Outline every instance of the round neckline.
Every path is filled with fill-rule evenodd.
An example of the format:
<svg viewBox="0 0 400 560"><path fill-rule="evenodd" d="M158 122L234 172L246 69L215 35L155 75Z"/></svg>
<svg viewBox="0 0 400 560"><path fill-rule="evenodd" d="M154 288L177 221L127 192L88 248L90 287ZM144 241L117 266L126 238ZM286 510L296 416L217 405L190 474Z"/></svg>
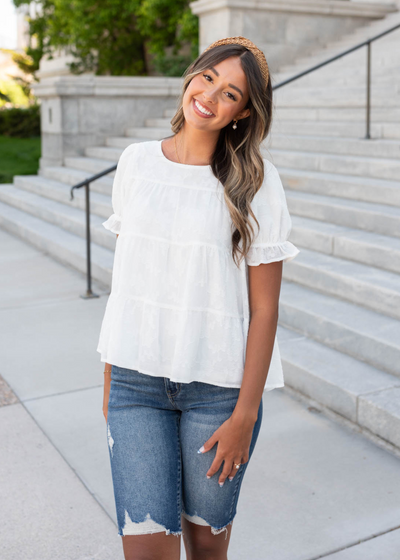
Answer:
<svg viewBox="0 0 400 560"><path fill-rule="evenodd" d="M185 164L173 161L168 159L165 155L162 149L162 143L164 139L160 140L158 140L158 146L160 154L166 162L173 165L178 166L182 168L190 168L207 169L211 169L211 165L203 165Z"/></svg>

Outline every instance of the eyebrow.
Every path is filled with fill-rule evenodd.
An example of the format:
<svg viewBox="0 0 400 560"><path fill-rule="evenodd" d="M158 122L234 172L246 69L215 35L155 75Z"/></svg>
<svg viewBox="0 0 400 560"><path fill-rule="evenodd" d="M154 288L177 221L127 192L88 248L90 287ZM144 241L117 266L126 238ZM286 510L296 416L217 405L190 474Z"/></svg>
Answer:
<svg viewBox="0 0 400 560"><path fill-rule="evenodd" d="M229 83L228 86L229 86L233 89L239 92L243 99L243 94L241 90L233 84ZM218 76L219 78L219 74L214 67L210 67L210 70L214 72L216 76Z"/></svg>

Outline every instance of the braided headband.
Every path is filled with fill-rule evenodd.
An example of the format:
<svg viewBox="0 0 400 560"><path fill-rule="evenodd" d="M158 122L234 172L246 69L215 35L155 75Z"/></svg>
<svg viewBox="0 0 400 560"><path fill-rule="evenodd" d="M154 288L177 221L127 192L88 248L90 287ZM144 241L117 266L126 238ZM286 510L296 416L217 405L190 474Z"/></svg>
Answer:
<svg viewBox="0 0 400 560"><path fill-rule="evenodd" d="M253 53L255 57L265 82L267 88L267 84L268 86L269 72L268 65L264 54L253 42L246 38L241 36L234 37L230 37L218 40L214 42L203 51L205 52L214 47L225 44L239 44L244 46Z"/></svg>

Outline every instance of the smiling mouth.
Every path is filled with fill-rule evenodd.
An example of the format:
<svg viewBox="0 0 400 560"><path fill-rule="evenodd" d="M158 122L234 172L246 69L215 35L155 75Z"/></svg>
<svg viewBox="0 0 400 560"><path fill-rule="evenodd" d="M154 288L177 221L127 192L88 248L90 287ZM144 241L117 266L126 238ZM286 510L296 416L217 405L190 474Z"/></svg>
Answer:
<svg viewBox="0 0 400 560"><path fill-rule="evenodd" d="M207 117L210 117L215 116L215 115L200 103L197 99L193 98L193 102L196 107L197 110L202 114ZM203 110L207 111L207 113L204 113Z"/></svg>

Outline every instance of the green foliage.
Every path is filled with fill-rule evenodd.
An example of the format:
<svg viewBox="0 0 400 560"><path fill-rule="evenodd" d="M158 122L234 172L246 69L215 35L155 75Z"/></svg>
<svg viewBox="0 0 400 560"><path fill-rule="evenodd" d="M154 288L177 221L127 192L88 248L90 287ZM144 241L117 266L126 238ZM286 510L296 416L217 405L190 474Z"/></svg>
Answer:
<svg viewBox="0 0 400 560"><path fill-rule="evenodd" d="M17 106L29 106L29 99L26 95L21 87L13 80L9 79L7 80L0 80L0 91L2 95L0 95L0 108L6 105L11 104Z"/></svg>
<svg viewBox="0 0 400 560"><path fill-rule="evenodd" d="M40 136L40 106L36 104L30 106L27 108L19 108L13 107L0 109L0 135L5 136L23 138L37 137Z"/></svg>
<svg viewBox="0 0 400 560"><path fill-rule="evenodd" d="M39 137L31 138L13 138L0 136L0 183L12 183L15 175L37 174L38 169L41 152L41 142Z"/></svg>
<svg viewBox="0 0 400 560"><path fill-rule="evenodd" d="M189 0L109 0L103 3L96 0L32 0L41 6L35 17L29 19L30 36L34 39L27 53L37 65L44 54L51 57L55 50L62 48L74 56L74 62L70 64L71 71L77 74L87 71L92 71L98 75L147 75L152 71L172 76L181 76L185 68L198 55L198 18L192 14L188 5ZM31 3L31 0L13 0L16 6ZM182 49L188 51L183 54Z"/></svg>
<svg viewBox="0 0 400 560"><path fill-rule="evenodd" d="M37 102L31 91L31 82L36 78L34 74L38 68L32 57L25 53L21 53L10 49L1 48L0 51L10 55L13 61L25 75L23 76L14 76L9 80L0 81L0 91L7 97L3 97L0 93L0 107L7 103L11 103L17 106L28 106Z"/></svg>

